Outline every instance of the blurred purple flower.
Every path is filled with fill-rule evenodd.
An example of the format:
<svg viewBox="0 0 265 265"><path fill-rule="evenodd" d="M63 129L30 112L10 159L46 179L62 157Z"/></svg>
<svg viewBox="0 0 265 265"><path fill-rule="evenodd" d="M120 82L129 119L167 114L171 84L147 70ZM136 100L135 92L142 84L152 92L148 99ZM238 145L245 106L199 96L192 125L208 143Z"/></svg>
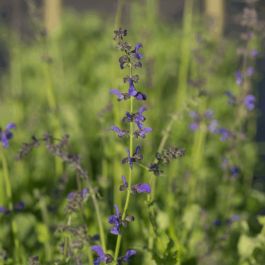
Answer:
<svg viewBox="0 0 265 265"><path fill-rule="evenodd" d="M240 171L239 167L235 166L232 166L230 169L231 176L234 177L238 177L238 176L240 172Z"/></svg>
<svg viewBox="0 0 265 265"><path fill-rule="evenodd" d="M221 136L220 140L223 141L224 141L230 138L231 136L231 132L225 128L221 128L217 130L217 133L221 135Z"/></svg>
<svg viewBox="0 0 265 265"><path fill-rule="evenodd" d="M253 66L249 66L246 71L247 76L251 77L251 75L252 77L255 71Z"/></svg>
<svg viewBox="0 0 265 265"><path fill-rule="evenodd" d="M212 133L217 133L218 131L218 125L219 125L217 120L212 120L208 126L208 130Z"/></svg>
<svg viewBox="0 0 265 265"><path fill-rule="evenodd" d="M151 192L151 188L149 184L145 183L141 183L133 185L131 189L133 193L149 193Z"/></svg>
<svg viewBox="0 0 265 265"><path fill-rule="evenodd" d="M213 118L214 114L213 110L209 109L204 113L205 118L211 120Z"/></svg>
<svg viewBox="0 0 265 265"><path fill-rule="evenodd" d="M255 107L255 103L256 99L254 95L247 95L244 99L244 104L246 108L250 111L252 111Z"/></svg>
<svg viewBox="0 0 265 265"><path fill-rule="evenodd" d="M196 131L199 127L199 123L194 122L192 123L191 123L189 127L193 132Z"/></svg>
<svg viewBox="0 0 265 265"><path fill-rule="evenodd" d="M260 53L255 49L253 49L250 53L251 57L256 58L254 57L258 57L256 56Z"/></svg>
<svg viewBox="0 0 265 265"><path fill-rule="evenodd" d="M240 86L241 84L242 86L243 80L243 76L241 72L242 71L237 70L239 71L236 71L235 76L236 80L236 84Z"/></svg>
<svg viewBox="0 0 265 265"><path fill-rule="evenodd" d="M8 148L9 144L9 140L13 138L13 132L12 134L11 129L15 129L16 127L17 126L13 123L9 123L6 127L5 130L0 129L0 137L2 144L4 148Z"/></svg>

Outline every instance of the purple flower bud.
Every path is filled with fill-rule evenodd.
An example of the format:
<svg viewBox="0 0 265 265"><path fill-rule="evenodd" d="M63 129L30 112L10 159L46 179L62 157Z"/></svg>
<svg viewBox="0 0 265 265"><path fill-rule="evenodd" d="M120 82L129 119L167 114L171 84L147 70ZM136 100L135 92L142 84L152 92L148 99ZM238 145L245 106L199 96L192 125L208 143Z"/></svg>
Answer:
<svg viewBox="0 0 265 265"><path fill-rule="evenodd" d="M135 58L139 60L140 60L144 57L143 56L140 52L139 54L139 49L143 47L141 43L137 43L135 46L135 50L134 48L133 53L135 54Z"/></svg>

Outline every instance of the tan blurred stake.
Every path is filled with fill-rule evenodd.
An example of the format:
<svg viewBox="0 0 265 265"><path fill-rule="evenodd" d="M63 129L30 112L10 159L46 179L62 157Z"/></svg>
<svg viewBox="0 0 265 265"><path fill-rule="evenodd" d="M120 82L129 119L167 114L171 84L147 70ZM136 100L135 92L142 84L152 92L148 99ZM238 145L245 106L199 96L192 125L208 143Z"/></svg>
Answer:
<svg viewBox="0 0 265 265"><path fill-rule="evenodd" d="M215 37L218 39L221 37L222 37L224 26L224 20L225 4L225 0L205 0L205 11L206 15L210 18L211 21L210 28L213 35Z"/></svg>
<svg viewBox="0 0 265 265"><path fill-rule="evenodd" d="M60 18L62 6L62 0L45 0L44 3L44 17L45 27L47 31L48 34L53 32L55 30L60 26Z"/></svg>

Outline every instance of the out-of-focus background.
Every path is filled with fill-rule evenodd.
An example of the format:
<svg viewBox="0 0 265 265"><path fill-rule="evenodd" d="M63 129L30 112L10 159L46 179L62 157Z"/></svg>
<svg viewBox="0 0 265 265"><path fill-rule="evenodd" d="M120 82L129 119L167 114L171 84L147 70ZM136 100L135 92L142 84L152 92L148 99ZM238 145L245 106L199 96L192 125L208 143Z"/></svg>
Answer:
<svg viewBox="0 0 265 265"><path fill-rule="evenodd" d="M134 183L152 181L152 204L143 193L133 197L130 210L135 217L135 222L129 225L122 242L122 253L131 248L135 248L138 254L130 260L131 264L144 264L263 265L265 261L264 249L265 209L265 64L264 60L265 2L253 0L129 0L0 0L0 118L1 138L8 122L15 122L14 136L9 142L9 148L1 148L2 162L0 169L0 264L28 264L28 259L38 255L40 264L92 264L90 246L103 243L97 240L99 225L94 213L94 200L85 201L81 213L74 213L71 225L66 212L69 192L82 188L87 188L87 183L80 181L72 167L58 158L53 157L43 144L33 150L22 160L15 159L23 143L42 137L48 131L56 141L66 134L70 135L68 151L79 155L89 177L89 181L96 191L108 253L114 254L116 237L108 233L111 226L108 222L115 203L121 208L124 202L124 193L119 191L122 175L127 175L127 167L119 163L126 153L128 138L117 138L110 128L114 124L120 127L124 126L121 120L128 108L126 102L119 102L108 91L114 87L126 92L127 86L122 79L129 71L120 69L119 60L120 54L113 39L113 31L120 27L128 29L127 41L133 45L142 43L143 67L134 71L140 78L137 88L147 94L146 126L152 127L152 132L143 139L136 139L143 147L144 159L140 167L134 167ZM167 157L159 173L150 170L151 163L158 157L157 152ZM178 159L171 156L170 151L185 149L185 156ZM6 167L11 182L12 197L6 191ZM68 243L70 251L68 256L60 250ZM13 222L18 223L18 231L14 233ZM89 237L79 237L87 232ZM10 202L15 206L10 210Z"/></svg>

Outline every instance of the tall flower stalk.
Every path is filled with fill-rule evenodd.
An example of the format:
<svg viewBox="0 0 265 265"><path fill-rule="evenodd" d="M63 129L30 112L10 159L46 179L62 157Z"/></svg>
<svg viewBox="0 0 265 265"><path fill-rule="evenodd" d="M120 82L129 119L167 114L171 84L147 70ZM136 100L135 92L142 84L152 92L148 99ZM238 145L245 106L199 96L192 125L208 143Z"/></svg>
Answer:
<svg viewBox="0 0 265 265"><path fill-rule="evenodd" d="M121 211L119 209L117 205L115 205L115 214L111 215L108 220L112 227L110 233L117 236L116 245L113 258L110 254L106 254L101 246L92 246L92 250L98 255L94 260L94 264L101 264L99 262L121 264L129 261L130 258L136 254L136 250L128 249L124 256L120 256L120 251L124 229L135 219L132 215L128 215L129 207L132 195L139 193L150 193L151 191L150 185L146 183L133 184L133 169L134 165L143 159L141 145L134 146L134 138L138 139L145 138L148 133L152 131L152 129L148 127L144 127L145 118L143 114L146 110L146 106L140 106L137 112L135 112L134 102L137 101L141 102L146 100L146 95L136 89L135 85L139 80L139 75L134 75L133 70L142 67L141 59L144 57L140 52L142 45L141 43L137 43L134 47L124 40L125 36L127 36L127 30L119 29L114 31L114 40L117 40L118 48L124 53L119 59L120 69L128 69L129 74L124 77L124 82L129 84L128 92L122 92L117 89L111 89L111 94L115 95L119 101L129 101L129 111L127 111L122 119L124 126L129 123L128 129L120 128L114 124L111 129L116 133L118 137L129 137L129 147L127 150L127 157L121 160L122 164L128 164L129 168L128 181L124 175L121 178L120 192L125 191L125 198L124 205Z"/></svg>

